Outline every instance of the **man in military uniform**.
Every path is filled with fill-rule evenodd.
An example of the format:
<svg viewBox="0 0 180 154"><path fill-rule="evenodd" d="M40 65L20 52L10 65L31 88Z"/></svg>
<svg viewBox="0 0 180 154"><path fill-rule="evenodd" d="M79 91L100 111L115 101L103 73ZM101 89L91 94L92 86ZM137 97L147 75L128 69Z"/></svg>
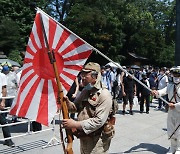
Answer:
<svg viewBox="0 0 180 154"><path fill-rule="evenodd" d="M158 95L161 96L168 94L169 104L168 103L169 107L167 122L167 131L169 138L171 142L171 146L169 152L166 154L180 154L180 66L178 66L170 69L172 76L172 82L168 84L168 86L163 89L157 91L155 90L152 91L152 93L158 97Z"/></svg>
<svg viewBox="0 0 180 154"><path fill-rule="evenodd" d="M77 130L75 133L80 140L80 148L81 154L104 154L108 152L110 145L111 139L114 133L114 127L107 121L110 117L112 105L112 97L109 91L103 85L101 81L101 75L100 68L99 64L91 62L90 62L82 69L81 76L82 80L84 87L84 88L79 96L75 99L74 103L70 102L67 98L67 103L69 110L73 110L78 112L78 121L76 121L72 119L64 119L63 122L63 126L66 128L76 128Z"/></svg>

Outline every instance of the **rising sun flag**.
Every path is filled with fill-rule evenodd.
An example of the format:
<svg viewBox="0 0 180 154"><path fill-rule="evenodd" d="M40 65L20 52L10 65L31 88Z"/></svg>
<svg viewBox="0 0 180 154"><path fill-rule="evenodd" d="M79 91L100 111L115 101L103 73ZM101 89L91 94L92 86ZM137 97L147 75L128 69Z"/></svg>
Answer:
<svg viewBox="0 0 180 154"><path fill-rule="evenodd" d="M66 95L72 84L88 58L92 51L92 48L85 42L63 26L42 11L38 10L35 19L27 46L26 51L22 73L17 96L11 107L10 114L31 119L48 126L51 122L58 109L57 100L57 93L58 89L52 64L50 62L48 55L48 50L49 50L54 52L60 80L62 86L63 92ZM43 33L43 27L48 41L49 49L47 49L47 46L45 42L45 37ZM42 27L41 18L42 17L43 26Z"/></svg>

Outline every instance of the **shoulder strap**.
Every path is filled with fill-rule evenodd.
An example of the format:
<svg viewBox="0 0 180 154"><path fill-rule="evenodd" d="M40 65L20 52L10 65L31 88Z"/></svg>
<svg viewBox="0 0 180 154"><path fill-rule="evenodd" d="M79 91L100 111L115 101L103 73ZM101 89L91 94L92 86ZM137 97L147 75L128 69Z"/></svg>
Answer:
<svg viewBox="0 0 180 154"><path fill-rule="evenodd" d="M162 80L165 75L165 74L158 80L157 81L157 86L159 86L159 82Z"/></svg>
<svg viewBox="0 0 180 154"><path fill-rule="evenodd" d="M174 98L175 98L175 101L177 103L177 97L180 98L177 92L176 86L174 85ZM176 97L176 96L178 96Z"/></svg>
<svg viewBox="0 0 180 154"><path fill-rule="evenodd" d="M175 101L177 104L177 100L176 96L177 92L175 84L174 85L174 91L173 89L174 93L173 95L174 97Z"/></svg>
<svg viewBox="0 0 180 154"><path fill-rule="evenodd" d="M163 78L165 75L165 73L160 79L158 82L160 82Z"/></svg>
<svg viewBox="0 0 180 154"><path fill-rule="evenodd" d="M176 96L180 97L177 95L177 92L175 84L174 83L173 91L173 95L171 99L170 98L170 103L174 97L176 103L177 103L177 99Z"/></svg>
<svg viewBox="0 0 180 154"><path fill-rule="evenodd" d="M111 76L109 71L106 75L106 80L108 88L109 91L111 84L110 86L111 82Z"/></svg>
<svg viewBox="0 0 180 154"><path fill-rule="evenodd" d="M108 76L110 83L112 81L111 76L111 72L108 72L107 78Z"/></svg>

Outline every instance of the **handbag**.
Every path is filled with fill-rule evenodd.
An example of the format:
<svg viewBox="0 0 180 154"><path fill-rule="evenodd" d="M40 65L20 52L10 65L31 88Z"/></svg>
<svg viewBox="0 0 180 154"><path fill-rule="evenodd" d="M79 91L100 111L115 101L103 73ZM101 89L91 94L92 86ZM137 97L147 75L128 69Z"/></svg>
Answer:
<svg viewBox="0 0 180 154"><path fill-rule="evenodd" d="M133 104L136 106L139 105L137 96L134 96L133 100Z"/></svg>

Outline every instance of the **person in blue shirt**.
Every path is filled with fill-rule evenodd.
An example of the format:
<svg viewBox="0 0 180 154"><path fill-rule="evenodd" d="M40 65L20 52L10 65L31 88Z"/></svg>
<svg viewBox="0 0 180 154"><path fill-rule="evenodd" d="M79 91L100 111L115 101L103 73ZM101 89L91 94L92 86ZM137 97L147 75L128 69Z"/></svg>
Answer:
<svg viewBox="0 0 180 154"><path fill-rule="evenodd" d="M112 73L109 67L103 67L105 66L101 67L101 72L102 78L101 79L102 83L106 86L110 93L112 92L112 83L113 85L112 77Z"/></svg>

